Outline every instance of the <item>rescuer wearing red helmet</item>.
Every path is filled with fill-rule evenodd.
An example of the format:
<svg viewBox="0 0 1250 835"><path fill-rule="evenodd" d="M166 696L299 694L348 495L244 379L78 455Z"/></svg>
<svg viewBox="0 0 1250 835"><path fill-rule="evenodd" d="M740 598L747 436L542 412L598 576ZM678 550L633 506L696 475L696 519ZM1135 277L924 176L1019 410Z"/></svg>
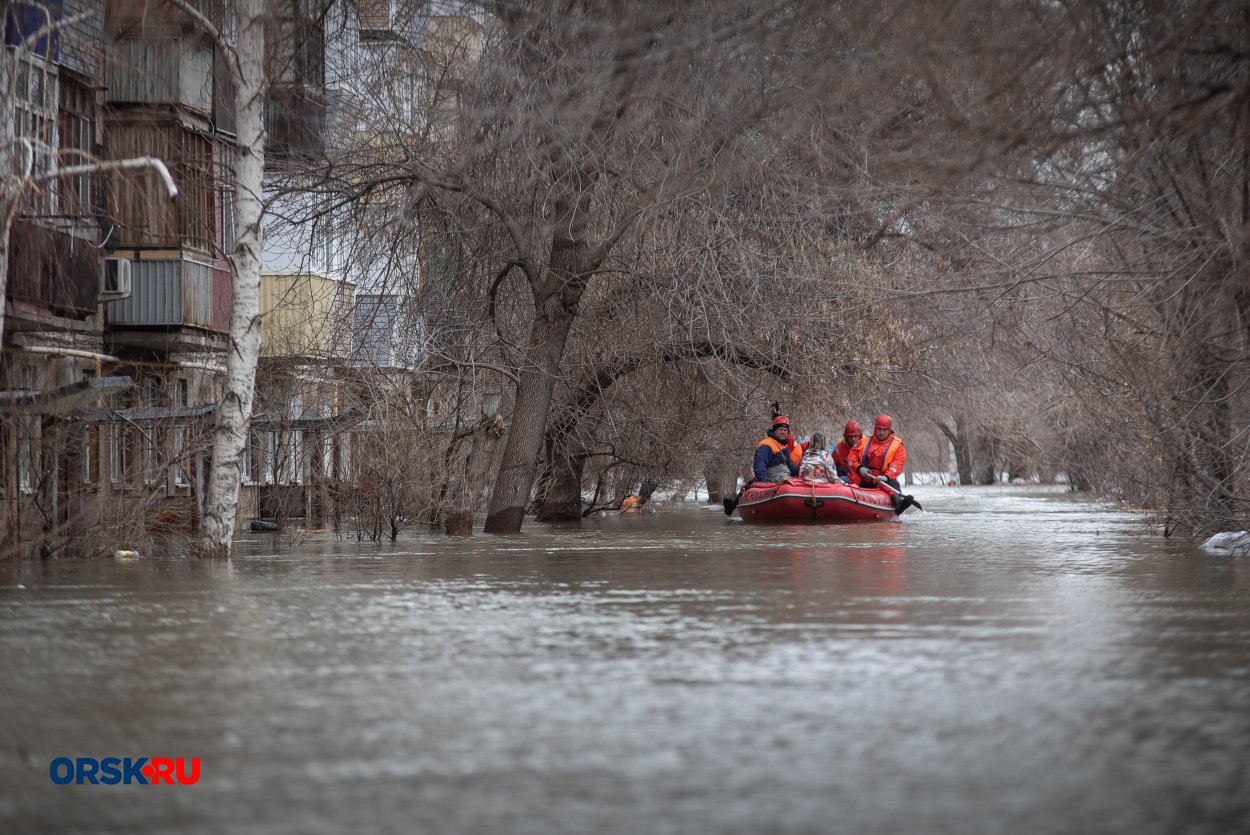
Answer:
<svg viewBox="0 0 1250 835"><path fill-rule="evenodd" d="M779 483L787 478L798 475L799 469L798 462L795 458L796 448L790 434L789 419L782 415L773 418L768 434L757 446L753 462L753 474L756 481Z"/></svg>
<svg viewBox="0 0 1250 835"><path fill-rule="evenodd" d="M849 477L852 470L851 459L853 454L856 461L860 458L867 443L867 439L863 434L860 426L856 420L849 420L845 426L843 437L833 450L832 456L839 477Z"/></svg>
<svg viewBox="0 0 1250 835"><path fill-rule="evenodd" d="M864 450L852 461L854 476L862 486L869 487L875 486L875 478L865 477L860 471L861 467L866 468L872 477L883 477L883 481L897 491L902 488L898 480L902 473L906 462L906 453L904 445L894 433L892 419L888 414L880 414L876 420L872 437L865 446Z"/></svg>

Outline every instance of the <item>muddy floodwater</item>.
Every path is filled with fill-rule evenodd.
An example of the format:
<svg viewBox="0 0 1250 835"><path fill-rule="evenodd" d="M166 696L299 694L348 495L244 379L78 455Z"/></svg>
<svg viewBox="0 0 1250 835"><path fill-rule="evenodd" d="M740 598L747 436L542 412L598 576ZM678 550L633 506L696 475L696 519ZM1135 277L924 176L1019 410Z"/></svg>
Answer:
<svg viewBox="0 0 1250 835"><path fill-rule="evenodd" d="M915 488L927 511L890 523L832 527L761 527L692 505L558 528L529 523L521 536L458 539L414 534L382 547L321 537L292 543L253 534L231 562L75 560L0 563L0 832L369 833L987 833L1250 833L1250 558L1215 557L1144 534L1137 520L1040 487ZM49 773L56 757L199 757L202 771L195 785L57 785Z"/></svg>

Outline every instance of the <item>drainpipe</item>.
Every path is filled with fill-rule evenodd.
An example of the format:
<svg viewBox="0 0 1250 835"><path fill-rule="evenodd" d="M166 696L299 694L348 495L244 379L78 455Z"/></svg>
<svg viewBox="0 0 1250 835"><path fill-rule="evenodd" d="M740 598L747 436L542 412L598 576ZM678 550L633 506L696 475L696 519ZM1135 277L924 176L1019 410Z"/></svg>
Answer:
<svg viewBox="0 0 1250 835"><path fill-rule="evenodd" d="M13 349L18 354L30 354L47 355L55 357L70 357L94 360L96 364L96 372L97 376L101 375L101 367L103 363L114 363L119 361L116 357L103 353L81 349L64 348L49 346L30 346Z"/></svg>

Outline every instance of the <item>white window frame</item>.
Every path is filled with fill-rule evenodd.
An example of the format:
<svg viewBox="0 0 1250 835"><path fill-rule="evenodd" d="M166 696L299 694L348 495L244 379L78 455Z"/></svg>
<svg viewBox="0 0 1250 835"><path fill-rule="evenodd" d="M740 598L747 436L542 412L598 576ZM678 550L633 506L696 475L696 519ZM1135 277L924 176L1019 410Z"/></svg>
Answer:
<svg viewBox="0 0 1250 835"><path fill-rule="evenodd" d="M356 474L354 468L353 441L354 433L345 432L340 435L340 442L338 446L338 477L347 480L355 480Z"/></svg>
<svg viewBox="0 0 1250 835"><path fill-rule="evenodd" d="M68 72L58 77L58 147L64 165L77 165L92 160L96 152L97 114L94 103L94 92L88 80L75 77ZM89 213L93 211L98 188L92 176L84 174L60 185L69 195L69 200L61 199L59 209ZM65 89L71 85L78 88L85 101L79 102L76 95L69 95ZM61 119L67 123L69 136L62 129ZM69 102L73 109L61 107ZM78 103L85 107L81 112L77 107Z"/></svg>
<svg viewBox="0 0 1250 835"><path fill-rule="evenodd" d="M271 485L275 483L277 466L277 449L278 445L277 432L273 431L269 431L265 433L266 438L265 447L265 469L263 474L262 483L267 485Z"/></svg>
<svg viewBox="0 0 1250 835"><path fill-rule="evenodd" d="M144 436L143 441L144 450L143 473L143 484L148 485L156 484L157 454L155 435L155 423L149 420L142 430Z"/></svg>
<svg viewBox="0 0 1250 835"><path fill-rule="evenodd" d="M13 55L14 111L14 135L31 141L34 153L33 174L56 172L60 142L57 122L59 83L55 64L27 49L9 50L6 46L6 51ZM24 210L32 214L55 214L58 210L58 185L56 179L48 179L26 193Z"/></svg>
<svg viewBox="0 0 1250 835"><path fill-rule="evenodd" d="M302 430L292 430L289 434L288 477L289 483L300 484L304 483L302 461Z"/></svg>
<svg viewBox="0 0 1250 835"><path fill-rule="evenodd" d="M83 426L81 461L81 482L84 484L92 484L91 473L92 444L91 441L92 426Z"/></svg>
<svg viewBox="0 0 1250 835"><path fill-rule="evenodd" d="M253 443L255 438L254 433L249 432L242 451L240 463L240 482L244 485L251 485L255 483L253 475L254 460Z"/></svg>
<svg viewBox="0 0 1250 835"><path fill-rule="evenodd" d="M125 463L124 458L126 446L124 435L125 427L120 423L114 423L110 426L109 441L109 457L110 481L115 484L123 483L125 479Z"/></svg>
<svg viewBox="0 0 1250 835"><path fill-rule="evenodd" d="M175 426L173 430L174 476L175 487L186 487L190 485L188 473L185 463L187 427L183 426Z"/></svg>
<svg viewBox="0 0 1250 835"><path fill-rule="evenodd" d="M39 448L36 415L19 415L17 436L18 446L18 486L21 493L30 494L34 492L36 475L39 471L38 452Z"/></svg>

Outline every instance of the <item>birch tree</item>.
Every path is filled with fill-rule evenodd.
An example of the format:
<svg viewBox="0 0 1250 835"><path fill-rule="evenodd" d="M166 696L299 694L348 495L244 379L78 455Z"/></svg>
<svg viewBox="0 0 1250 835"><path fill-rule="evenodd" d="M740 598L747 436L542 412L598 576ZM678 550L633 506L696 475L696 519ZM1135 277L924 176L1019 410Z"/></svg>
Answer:
<svg viewBox="0 0 1250 835"><path fill-rule="evenodd" d="M13 111L14 64L5 48L0 56L0 100L3 104L3 116L0 120L0 305L7 304L9 245L10 230L17 211L17 204L23 185L18 162L19 152L15 131L15 120L7 115ZM0 0L0 21L7 21L11 4L10 0ZM4 314L0 308L0 346L3 346L4 328Z"/></svg>
<svg viewBox="0 0 1250 835"><path fill-rule="evenodd" d="M255 376L260 352L260 285L263 238L263 183L265 156L264 108L267 89L265 25L268 18L266 0L232 0L227 10L233 11L233 43L218 25L184 0L169 0L189 16L214 40L233 80L237 144L233 167L234 249L228 256L232 275L232 305L226 355L226 375L213 433L211 467L206 490L198 549L204 556L229 557L237 516L242 458L253 408Z"/></svg>

